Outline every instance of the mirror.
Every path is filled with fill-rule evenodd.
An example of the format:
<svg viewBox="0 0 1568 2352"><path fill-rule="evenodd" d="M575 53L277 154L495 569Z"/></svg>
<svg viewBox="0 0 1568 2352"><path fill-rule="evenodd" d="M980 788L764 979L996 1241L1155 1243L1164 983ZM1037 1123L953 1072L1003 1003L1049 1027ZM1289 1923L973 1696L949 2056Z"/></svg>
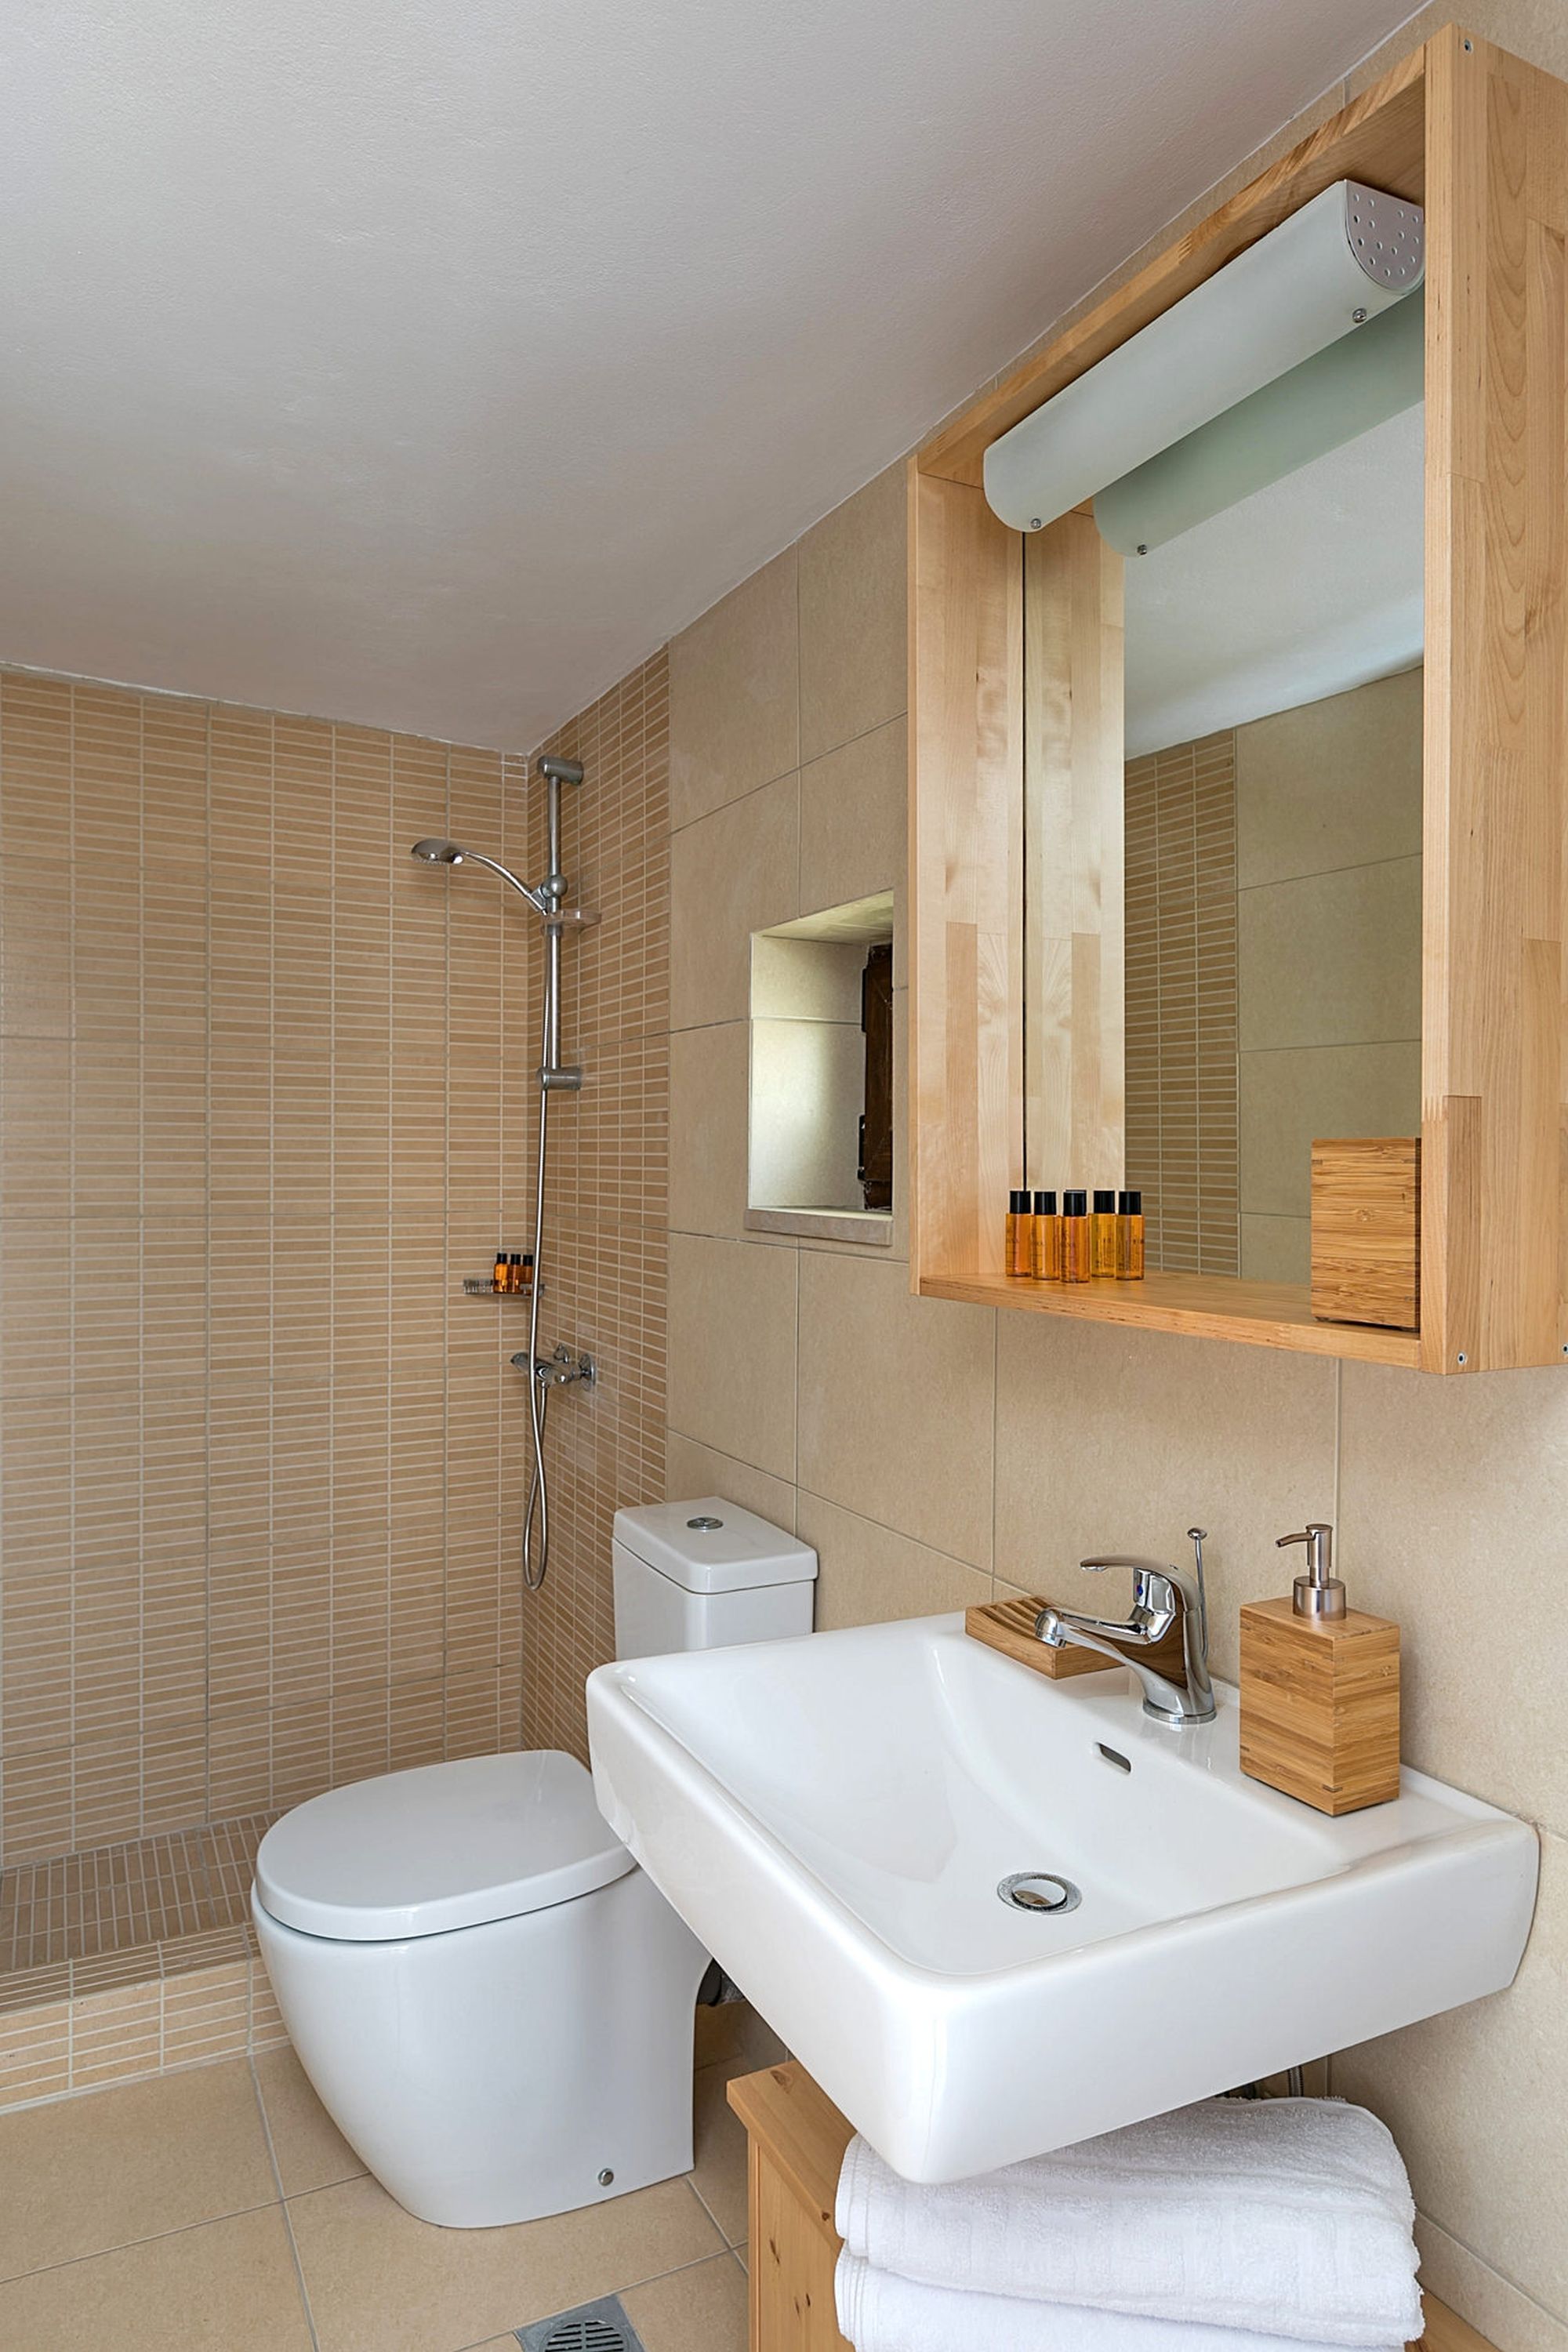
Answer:
<svg viewBox="0 0 1568 2352"><path fill-rule="evenodd" d="M1310 1147L1314 1137L1417 1135L1420 1124L1423 556L1423 409L1419 401L1139 554L1118 556L1086 508L1025 539L1025 987L1026 1167L1034 1186L1141 1189L1149 1267L1304 1284L1309 1279Z"/></svg>

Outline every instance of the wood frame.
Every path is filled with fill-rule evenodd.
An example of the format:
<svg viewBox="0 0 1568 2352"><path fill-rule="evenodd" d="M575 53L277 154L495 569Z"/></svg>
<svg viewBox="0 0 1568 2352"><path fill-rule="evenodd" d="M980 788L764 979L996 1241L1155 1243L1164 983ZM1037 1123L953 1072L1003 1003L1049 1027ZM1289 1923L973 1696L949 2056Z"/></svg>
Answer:
<svg viewBox="0 0 1568 2352"><path fill-rule="evenodd" d="M1448 1373L1562 1362L1568 1357L1568 977L1563 958L1568 861L1568 85L1450 25L947 425L910 461L911 1284L918 1293ZM1002 1266L1003 1220L1027 1086L1021 1035L1023 677L1021 541L986 507L980 483L984 449L994 439L1324 187L1351 175L1426 204L1427 227L1426 659L1423 977L1422 1316L1418 1333L1314 1320L1307 1287L1152 1272L1142 1284L1038 1285L1009 1280Z"/></svg>

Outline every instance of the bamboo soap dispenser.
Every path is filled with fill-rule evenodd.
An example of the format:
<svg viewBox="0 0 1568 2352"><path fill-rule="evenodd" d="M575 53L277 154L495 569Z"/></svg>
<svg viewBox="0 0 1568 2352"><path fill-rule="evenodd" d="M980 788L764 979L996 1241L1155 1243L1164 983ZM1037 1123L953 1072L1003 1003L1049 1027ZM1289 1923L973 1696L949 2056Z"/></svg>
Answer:
<svg viewBox="0 0 1568 2352"><path fill-rule="evenodd" d="M1279 1546L1306 1545L1307 1571L1295 1580L1292 1598L1249 1603L1240 1611L1240 1763L1245 1773L1331 1816L1350 1812L1394 1799L1400 1788L1400 1633L1393 1622L1347 1609L1344 1584L1331 1574L1332 1528L1313 1522L1306 1529L1278 1538Z"/></svg>

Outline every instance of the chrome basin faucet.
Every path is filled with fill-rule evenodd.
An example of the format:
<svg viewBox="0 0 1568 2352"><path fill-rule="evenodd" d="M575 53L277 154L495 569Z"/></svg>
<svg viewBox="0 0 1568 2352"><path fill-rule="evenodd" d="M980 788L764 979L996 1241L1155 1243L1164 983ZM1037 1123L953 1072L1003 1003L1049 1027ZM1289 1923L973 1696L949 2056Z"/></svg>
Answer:
<svg viewBox="0 0 1568 2352"><path fill-rule="evenodd" d="M1167 1725L1184 1727L1213 1721L1216 1712L1209 1674L1206 1609L1202 1551L1205 1530L1191 1529L1196 1562L1192 1571L1131 1556L1103 1556L1080 1560L1080 1568L1091 1573L1120 1566L1134 1570L1133 1606L1127 1621L1110 1621L1049 1605L1040 1611L1035 1627L1037 1637L1051 1648L1077 1646L1095 1651L1115 1664L1131 1667L1143 1690L1143 1713ZM1178 1626L1181 1657L1178 1667L1167 1654L1157 1669L1144 1654L1156 1650Z"/></svg>

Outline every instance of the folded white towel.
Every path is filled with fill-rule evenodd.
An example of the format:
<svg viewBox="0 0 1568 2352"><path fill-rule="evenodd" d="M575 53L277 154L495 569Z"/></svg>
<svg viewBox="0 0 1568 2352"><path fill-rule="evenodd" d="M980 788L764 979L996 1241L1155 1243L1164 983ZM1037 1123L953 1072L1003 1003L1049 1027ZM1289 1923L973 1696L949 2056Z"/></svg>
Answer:
<svg viewBox="0 0 1568 2352"><path fill-rule="evenodd" d="M1279 2337L1258 2333L923 2284L873 2267L845 2250L839 2256L835 2281L838 2326L856 2352L1279 2352Z"/></svg>
<svg viewBox="0 0 1568 2352"><path fill-rule="evenodd" d="M1382 2347L1414 2340L1422 2333L1411 2199L1403 2164L1388 2130L1366 2111L1335 2100L1209 2101L971 2180L934 2187L905 2182L858 2137L847 2151L837 2200L837 2229L850 2252L883 2271L934 2285L1266 2334L1333 2347Z"/></svg>

